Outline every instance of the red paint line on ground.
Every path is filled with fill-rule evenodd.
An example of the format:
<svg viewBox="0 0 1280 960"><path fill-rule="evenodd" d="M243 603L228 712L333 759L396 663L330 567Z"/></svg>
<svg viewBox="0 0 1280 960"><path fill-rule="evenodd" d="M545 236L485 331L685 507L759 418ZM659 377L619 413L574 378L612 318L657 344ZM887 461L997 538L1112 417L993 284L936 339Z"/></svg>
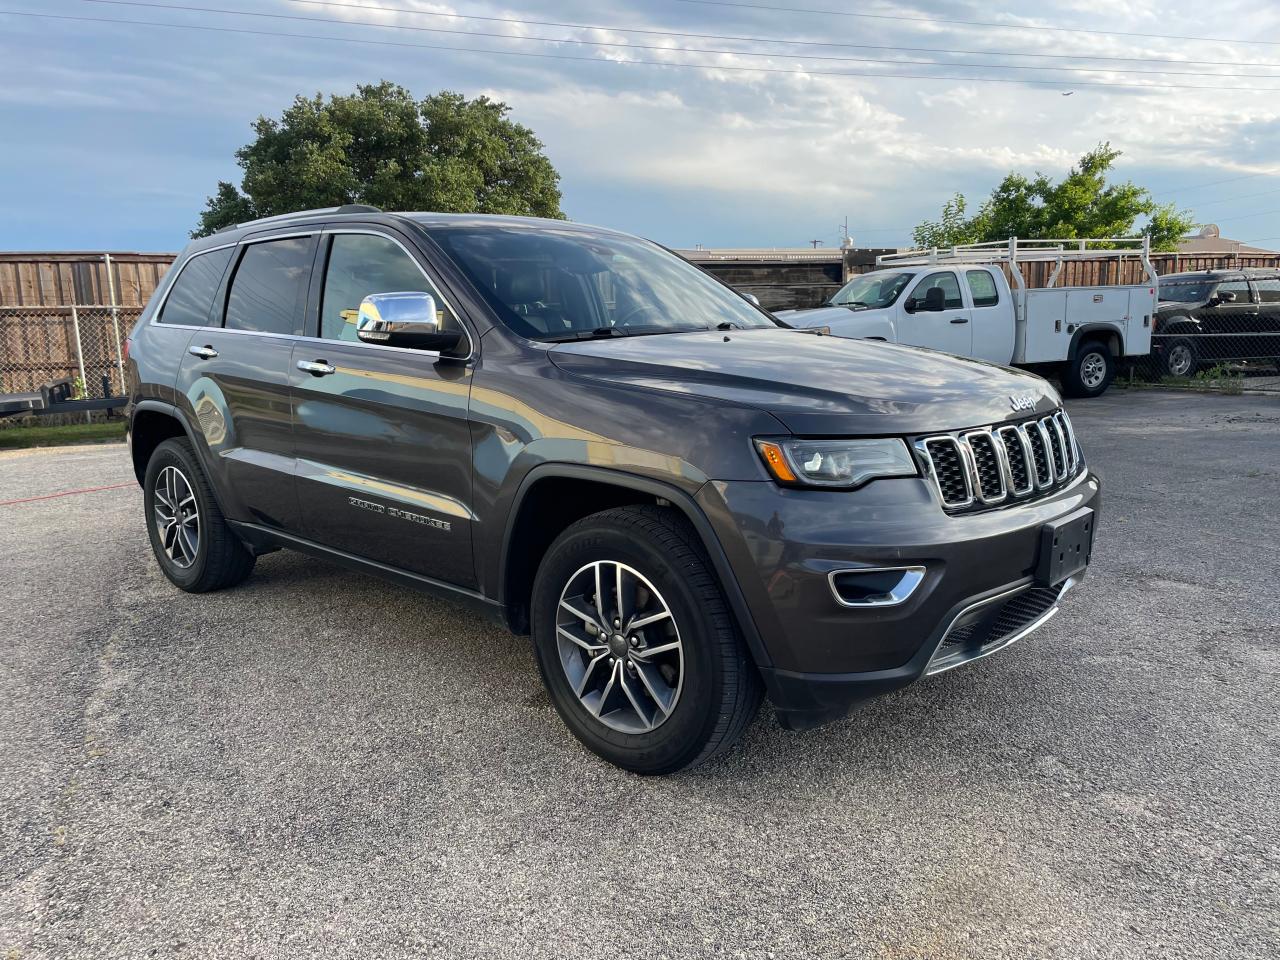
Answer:
<svg viewBox="0 0 1280 960"><path fill-rule="evenodd" d="M0 507L70 496L117 489L137 485L135 481L129 481L111 485L86 488L27 498L0 501Z"/></svg>

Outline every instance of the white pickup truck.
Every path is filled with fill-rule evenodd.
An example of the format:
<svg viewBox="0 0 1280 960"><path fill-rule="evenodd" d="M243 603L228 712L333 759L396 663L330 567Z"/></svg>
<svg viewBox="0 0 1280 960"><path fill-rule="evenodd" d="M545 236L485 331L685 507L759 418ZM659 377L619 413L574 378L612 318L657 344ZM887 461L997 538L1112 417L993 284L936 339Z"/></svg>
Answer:
<svg viewBox="0 0 1280 960"><path fill-rule="evenodd" d="M1150 262L1148 238L1092 240L1012 240L1006 242L912 251L878 257L876 271L853 277L823 308L775 313L784 323L797 328L825 327L836 337L875 339L920 346L1000 364L1026 366L1059 376L1067 395L1092 398L1107 390L1122 357L1149 355L1158 280ZM1142 264L1142 283L1057 287L1068 264L1088 260L1069 272L1124 276L1126 259ZM1023 268L1032 263L1047 264L1038 271L1051 271L1043 288L1028 288Z"/></svg>

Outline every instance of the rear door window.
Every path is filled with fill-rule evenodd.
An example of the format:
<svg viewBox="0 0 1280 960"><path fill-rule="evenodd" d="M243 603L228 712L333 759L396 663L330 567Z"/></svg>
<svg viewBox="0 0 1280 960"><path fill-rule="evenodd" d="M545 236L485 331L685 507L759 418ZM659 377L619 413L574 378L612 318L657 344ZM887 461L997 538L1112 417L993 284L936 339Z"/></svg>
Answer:
<svg viewBox="0 0 1280 960"><path fill-rule="evenodd" d="M278 334L299 334L314 252L315 237L304 236L261 241L247 245L233 276L227 301L225 323L226 329Z"/></svg>
<svg viewBox="0 0 1280 960"><path fill-rule="evenodd" d="M975 308L996 306L999 302L998 288L992 274L984 270L969 270L966 275Z"/></svg>
<svg viewBox="0 0 1280 960"><path fill-rule="evenodd" d="M156 321L161 323L194 326L203 326L209 323L213 305L224 273L234 251L234 246L192 256L182 268L163 304Z"/></svg>
<svg viewBox="0 0 1280 960"><path fill-rule="evenodd" d="M1264 304L1275 304L1280 303L1280 278L1258 279L1256 285L1260 302Z"/></svg>

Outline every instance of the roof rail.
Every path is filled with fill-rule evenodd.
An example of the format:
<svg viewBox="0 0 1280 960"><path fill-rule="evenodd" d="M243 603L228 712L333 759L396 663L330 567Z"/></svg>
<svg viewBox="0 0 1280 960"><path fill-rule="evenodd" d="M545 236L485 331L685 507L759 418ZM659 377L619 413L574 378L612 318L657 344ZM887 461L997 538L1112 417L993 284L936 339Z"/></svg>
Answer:
<svg viewBox="0 0 1280 960"><path fill-rule="evenodd" d="M240 223L230 224L220 228L215 232L220 233L252 226L256 226L281 222L319 215L336 215L366 213L381 213L382 209L371 205L351 203L338 206L298 211L251 220Z"/></svg>

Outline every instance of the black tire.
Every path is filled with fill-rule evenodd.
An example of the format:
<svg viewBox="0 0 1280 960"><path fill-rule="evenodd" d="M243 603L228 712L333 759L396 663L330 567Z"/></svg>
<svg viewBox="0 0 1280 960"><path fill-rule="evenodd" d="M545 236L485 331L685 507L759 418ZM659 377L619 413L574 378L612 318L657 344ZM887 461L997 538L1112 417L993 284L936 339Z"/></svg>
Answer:
<svg viewBox="0 0 1280 960"><path fill-rule="evenodd" d="M1163 347L1160 359L1161 371L1164 375L1183 378L1188 378L1193 376L1198 368L1199 362L1194 343L1191 339L1184 337L1178 337L1167 342Z"/></svg>
<svg viewBox="0 0 1280 960"><path fill-rule="evenodd" d="M1114 378L1116 370L1116 361L1109 347L1101 341L1091 340L1080 344L1074 357L1066 365L1062 378L1064 391L1069 397L1088 398L1100 396L1108 387Z"/></svg>
<svg viewBox="0 0 1280 960"><path fill-rule="evenodd" d="M589 516L568 527L549 548L536 573L532 602L532 631L540 671L556 709L574 736L601 758L639 774L667 774L705 762L729 749L739 738L757 711L762 695L761 680L744 647L700 541L688 522L672 509L649 505L615 508ZM679 685L668 714L651 713L665 718L653 729L633 733L607 725L611 721L595 716L571 685L558 638L557 618L562 615L561 597L584 571L596 563L622 565L646 582L636 589L648 598L646 608L668 608L670 615L666 638L674 634L682 646ZM637 665L627 659L633 652L624 650L616 659L620 677L626 667L638 691ZM606 697L599 698L603 717L624 717L629 708L624 700L619 710L604 709ZM633 597L634 617L640 617L640 600ZM605 606L609 610L617 591L610 589ZM607 630L611 621L607 612L600 615ZM594 657L590 652L581 654L583 662ZM645 586L656 588L656 594L646 593ZM615 687L612 700L621 700Z"/></svg>
<svg viewBox="0 0 1280 960"><path fill-rule="evenodd" d="M171 582L184 591L198 593L223 589L240 583L252 572L256 557L233 532L224 519L206 476L188 439L169 439L160 444L152 454L144 477L144 501L145 519L151 546L162 571ZM167 535L161 527L160 513L173 515L168 505L171 498L165 490L157 492L157 487L171 478L171 468L186 485L180 498L195 506L195 547L188 557L188 539L176 544L172 525L166 525Z"/></svg>

